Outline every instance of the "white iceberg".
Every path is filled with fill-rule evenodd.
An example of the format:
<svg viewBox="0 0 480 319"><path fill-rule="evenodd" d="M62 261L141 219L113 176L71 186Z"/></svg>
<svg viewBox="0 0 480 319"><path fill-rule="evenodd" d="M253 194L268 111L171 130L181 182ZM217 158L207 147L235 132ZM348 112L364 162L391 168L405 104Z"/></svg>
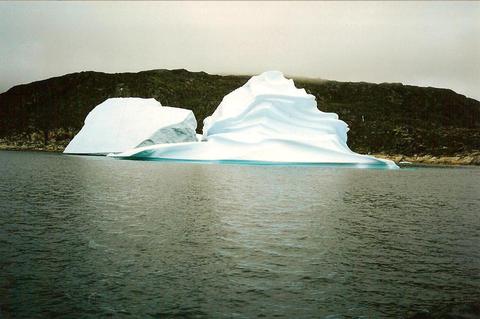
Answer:
<svg viewBox="0 0 480 319"><path fill-rule="evenodd" d="M162 106L156 99L132 98L110 98L94 108L87 116L83 127L67 146L64 153L77 154L94 154L105 155L111 153L119 153L133 148L164 143L173 143L197 141L196 130L197 123L193 111L184 109Z"/></svg>
<svg viewBox="0 0 480 319"><path fill-rule="evenodd" d="M122 158L197 161L307 164L343 164L360 167L379 166L389 168L397 168L394 162L352 152L346 144L348 127L335 113L325 113L318 110L315 97L304 90L296 88L292 80L286 79L281 72L269 71L253 77L243 86L226 95L214 113L204 121L202 142L193 142L153 145L129 150L112 156Z"/></svg>

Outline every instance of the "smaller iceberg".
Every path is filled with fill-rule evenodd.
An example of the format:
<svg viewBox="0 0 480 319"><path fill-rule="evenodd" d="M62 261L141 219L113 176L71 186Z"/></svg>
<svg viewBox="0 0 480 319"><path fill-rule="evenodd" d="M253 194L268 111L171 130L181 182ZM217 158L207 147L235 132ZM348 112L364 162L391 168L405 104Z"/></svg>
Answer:
<svg viewBox="0 0 480 319"><path fill-rule="evenodd" d="M373 167L398 168L394 162L356 153L350 150L346 143L348 127L346 123L338 119L338 115L334 113L325 113L318 110L315 97L304 90L296 88L292 80L286 79L280 71L269 71L253 77L243 86L226 95L214 113L204 120L202 142L194 142L152 145L131 149L119 154L111 154L110 156L129 159L197 161L217 162L291 164L309 164L344 165L359 167Z"/></svg>
<svg viewBox="0 0 480 319"><path fill-rule="evenodd" d="M67 146L64 153L75 154L86 154L105 155L111 153L118 153L139 147L151 145L197 141L196 129L197 123L192 111L186 109L162 106L158 101L152 98L148 99L140 98L110 98L94 108L87 116L83 127Z"/></svg>

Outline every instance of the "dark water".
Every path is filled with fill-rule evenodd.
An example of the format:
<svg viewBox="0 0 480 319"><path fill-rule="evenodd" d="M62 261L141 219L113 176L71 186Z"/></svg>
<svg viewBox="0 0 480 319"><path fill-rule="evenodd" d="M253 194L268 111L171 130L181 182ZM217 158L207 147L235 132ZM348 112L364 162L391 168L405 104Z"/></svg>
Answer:
<svg viewBox="0 0 480 319"><path fill-rule="evenodd" d="M480 293L480 168L423 168L392 171L339 168L183 164L116 160L98 157L84 157L2 151L0 158L0 312L6 318L90 318L108 316L116 317L241 318L265 317L298 318L401 317L412 311L420 311L441 303L478 300Z"/></svg>

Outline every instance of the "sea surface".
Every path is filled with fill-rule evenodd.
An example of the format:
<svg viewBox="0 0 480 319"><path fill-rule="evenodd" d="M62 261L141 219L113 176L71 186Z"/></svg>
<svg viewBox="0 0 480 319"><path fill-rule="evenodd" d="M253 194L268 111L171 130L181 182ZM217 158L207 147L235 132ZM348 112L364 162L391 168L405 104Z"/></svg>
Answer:
<svg viewBox="0 0 480 319"><path fill-rule="evenodd" d="M0 151L0 318L223 318L398 318L444 304L480 300L480 171L479 167L459 168L424 167L395 170L285 166L230 165L115 160L110 158L71 156L56 154Z"/></svg>

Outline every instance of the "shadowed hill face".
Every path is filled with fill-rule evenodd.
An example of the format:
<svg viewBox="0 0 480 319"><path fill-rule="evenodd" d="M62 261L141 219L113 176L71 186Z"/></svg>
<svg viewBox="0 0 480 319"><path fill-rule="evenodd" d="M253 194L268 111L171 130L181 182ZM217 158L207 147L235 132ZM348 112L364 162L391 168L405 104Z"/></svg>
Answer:
<svg viewBox="0 0 480 319"><path fill-rule="evenodd" d="M297 86L316 96L319 110L327 112L334 112L350 126L348 144L355 152L380 152L410 155L419 154L448 155L480 150L480 102L465 97L450 90L409 86L398 84L381 84L299 80ZM164 105L193 109L199 125L197 130L201 131L203 119L212 114L225 95L244 84L250 78L246 76L221 76L183 70L153 70L136 73L107 74L96 72L81 72L14 87L0 96L0 136L6 138L16 136L26 140L31 139L33 134L42 135L45 143L53 141L64 146L82 126L87 113L109 97L134 97L155 98Z"/></svg>

